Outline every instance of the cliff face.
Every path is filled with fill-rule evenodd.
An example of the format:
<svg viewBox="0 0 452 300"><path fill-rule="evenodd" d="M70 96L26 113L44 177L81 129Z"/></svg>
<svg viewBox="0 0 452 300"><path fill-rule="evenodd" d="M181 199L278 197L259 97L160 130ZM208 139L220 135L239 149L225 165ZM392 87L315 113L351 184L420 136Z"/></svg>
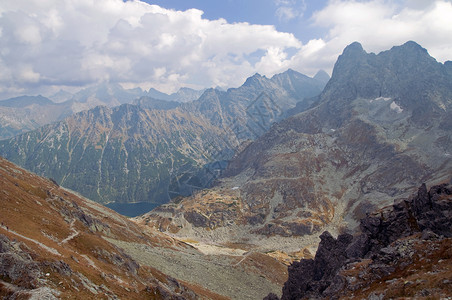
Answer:
<svg viewBox="0 0 452 300"><path fill-rule="evenodd" d="M259 237L274 238L274 247L285 244L281 238L299 237L305 240L304 247L313 243L312 235L316 235L326 229L338 233L342 228L357 229L361 218L368 212L392 202L394 198L406 197L423 182L431 184L450 179L452 172L452 133L450 125L452 106L452 78L446 66L437 62L421 47L412 41L378 54L366 53L360 44L355 43L347 47L336 63L331 80L320 95L316 106L273 125L268 132L249 145L232 160L216 186L179 203L156 209L140 220L163 230L171 230L182 236L202 235L217 240L246 240L252 243L259 243Z"/></svg>
<svg viewBox="0 0 452 300"><path fill-rule="evenodd" d="M336 299L346 297L361 299L366 298L423 297L427 296L440 297L448 296L452 287L452 283L449 279L452 271L452 220L452 184L434 185L429 191L423 184L416 195L374 212L361 220L361 231L360 235L341 234L335 239L326 231L320 237L321 241L314 259L295 262L289 268L289 280L284 284L282 299ZM265 299L279 299L274 295L270 295Z"/></svg>

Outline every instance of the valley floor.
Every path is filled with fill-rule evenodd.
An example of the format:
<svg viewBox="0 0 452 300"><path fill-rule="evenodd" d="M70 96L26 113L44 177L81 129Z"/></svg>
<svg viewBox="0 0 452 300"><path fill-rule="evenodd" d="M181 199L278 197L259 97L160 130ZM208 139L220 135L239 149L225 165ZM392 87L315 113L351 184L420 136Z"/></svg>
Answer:
<svg viewBox="0 0 452 300"><path fill-rule="evenodd" d="M152 266L166 274L190 285L201 286L215 293L231 299L261 299L271 292L280 295L282 285L287 278L287 267L269 256L255 252L246 252L241 250L211 246L203 244L197 249L189 245L185 249L179 246L171 249L151 247L143 244L126 242L112 239L108 239L108 241L124 249L127 254L142 265Z"/></svg>

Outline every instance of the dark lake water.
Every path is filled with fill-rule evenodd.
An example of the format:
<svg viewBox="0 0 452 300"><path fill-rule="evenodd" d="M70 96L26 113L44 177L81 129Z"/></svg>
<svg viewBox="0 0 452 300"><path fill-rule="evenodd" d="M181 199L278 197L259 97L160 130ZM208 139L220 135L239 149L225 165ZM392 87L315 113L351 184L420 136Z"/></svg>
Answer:
<svg viewBox="0 0 452 300"><path fill-rule="evenodd" d="M106 205L108 207L125 216L130 217L135 217L141 215L150 211L154 208L160 205L158 204L145 202L142 202L138 203L110 203Z"/></svg>

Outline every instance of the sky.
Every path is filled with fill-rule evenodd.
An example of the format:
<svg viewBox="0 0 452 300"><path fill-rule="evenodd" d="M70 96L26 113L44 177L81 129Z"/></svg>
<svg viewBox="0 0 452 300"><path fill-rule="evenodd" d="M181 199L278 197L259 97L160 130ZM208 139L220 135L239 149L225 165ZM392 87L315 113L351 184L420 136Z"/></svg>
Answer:
<svg viewBox="0 0 452 300"><path fill-rule="evenodd" d="M126 88L140 87L147 90L152 87L167 93L175 92L181 87L200 89L210 87L238 87L250 76L256 73L270 77L291 68L309 76L322 69L331 74L335 61L347 45L355 41L360 42L366 51L378 53L411 40L416 41L440 62L452 59L452 0L202 0L132 0L0 0L0 99L23 95L51 95L62 89L71 92L93 85L107 82L120 84Z"/></svg>

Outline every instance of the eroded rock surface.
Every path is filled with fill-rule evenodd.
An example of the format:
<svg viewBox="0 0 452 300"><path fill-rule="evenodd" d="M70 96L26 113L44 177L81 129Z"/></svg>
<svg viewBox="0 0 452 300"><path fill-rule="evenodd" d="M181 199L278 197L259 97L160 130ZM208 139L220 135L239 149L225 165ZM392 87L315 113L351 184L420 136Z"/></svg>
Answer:
<svg viewBox="0 0 452 300"><path fill-rule="evenodd" d="M424 183L416 195L374 212L361 220L361 233L354 237L347 233L339 235L336 239L327 232L322 233L318 250L314 259L306 259L293 263L289 268L289 279L284 285L282 299L332 299L344 296L371 298L378 295L387 297L402 296L418 297L429 295L443 297L452 289L452 281L447 279L452 270L452 214L452 184L443 184L431 187L428 192ZM266 299L276 299L272 294ZM401 291L400 285L405 286Z"/></svg>

